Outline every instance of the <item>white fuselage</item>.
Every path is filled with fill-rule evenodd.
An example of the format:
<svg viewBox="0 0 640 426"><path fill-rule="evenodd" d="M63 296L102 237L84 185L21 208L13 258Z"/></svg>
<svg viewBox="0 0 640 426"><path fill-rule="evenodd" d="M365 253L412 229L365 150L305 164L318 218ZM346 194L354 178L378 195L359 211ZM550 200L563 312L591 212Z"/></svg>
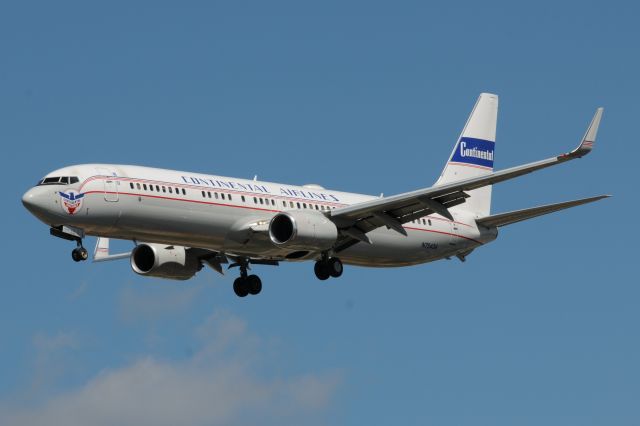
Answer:
<svg viewBox="0 0 640 426"><path fill-rule="evenodd" d="M271 218L278 212L298 209L324 212L377 198L371 196L327 190L315 185L298 186L128 165L77 165L58 170L47 175L78 177L77 183L40 185L31 189L24 197L33 201L30 209L39 219L51 226L67 225L83 230L86 235L201 248L242 256L278 260L305 260L317 258L321 253L311 252L299 257L271 242L265 230ZM380 267L413 265L467 252L496 238L496 229L479 228L470 213L452 208L453 221L435 214L404 224L407 236L383 227L368 233L371 244L357 243L338 254L345 264ZM60 196L61 192L81 199L70 202Z"/></svg>

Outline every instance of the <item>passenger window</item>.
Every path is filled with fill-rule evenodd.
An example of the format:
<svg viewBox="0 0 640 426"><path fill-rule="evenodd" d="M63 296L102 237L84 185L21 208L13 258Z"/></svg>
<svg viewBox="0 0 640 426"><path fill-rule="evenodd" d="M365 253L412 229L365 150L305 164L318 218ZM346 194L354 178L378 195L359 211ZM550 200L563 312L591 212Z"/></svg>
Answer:
<svg viewBox="0 0 640 426"><path fill-rule="evenodd" d="M294 204L291 200L290 202L290 207L293 208L294 206Z"/></svg>
<svg viewBox="0 0 640 426"><path fill-rule="evenodd" d="M205 191L201 191L203 199L206 195L205 194Z"/></svg>
<svg viewBox="0 0 640 426"><path fill-rule="evenodd" d="M207 195L210 200L212 197L211 192L207 192Z"/></svg>
<svg viewBox="0 0 640 426"><path fill-rule="evenodd" d="M214 193L215 200L216 199L220 198L219 197L219 194L218 193Z"/></svg>
<svg viewBox="0 0 640 426"><path fill-rule="evenodd" d="M303 208L306 209L307 207L306 203L303 203Z"/></svg>
<svg viewBox="0 0 640 426"><path fill-rule="evenodd" d="M228 194L228 200L231 201L232 201L232 195L230 194Z"/></svg>
<svg viewBox="0 0 640 426"><path fill-rule="evenodd" d="M166 187L164 186L162 186L162 192L165 193L166 193Z"/></svg>
<svg viewBox="0 0 640 426"><path fill-rule="evenodd" d="M149 185L149 190L153 192L154 190L154 189L153 185Z"/></svg>
<svg viewBox="0 0 640 426"><path fill-rule="evenodd" d="M225 200L225 195L223 192L221 195L222 200Z"/></svg>
<svg viewBox="0 0 640 426"><path fill-rule="evenodd" d="M168 187L168 190L171 195L173 193L172 188L173 187Z"/></svg>
<svg viewBox="0 0 640 426"><path fill-rule="evenodd" d="M298 209L302 208L301 207L300 203L298 201L296 204Z"/></svg>
<svg viewBox="0 0 640 426"><path fill-rule="evenodd" d="M134 184L130 182L130 188L133 189L134 189Z"/></svg>
<svg viewBox="0 0 640 426"><path fill-rule="evenodd" d="M276 206L274 205L276 204L274 199L271 199L271 202L272 206Z"/></svg>
<svg viewBox="0 0 640 426"><path fill-rule="evenodd" d="M186 191L183 187L182 189L182 194L185 195L186 195Z"/></svg>
<svg viewBox="0 0 640 426"><path fill-rule="evenodd" d="M428 220L428 225L431 226L432 224L431 220L429 218Z"/></svg>
<svg viewBox="0 0 640 426"><path fill-rule="evenodd" d="M136 185L138 190L142 189L141 188L141 187L140 183L137 183Z"/></svg>
<svg viewBox="0 0 640 426"><path fill-rule="evenodd" d="M263 198L259 198L259 201L261 205L265 203L264 202Z"/></svg>
<svg viewBox="0 0 640 426"><path fill-rule="evenodd" d="M160 188L159 185L156 185L155 187L157 192L160 192Z"/></svg>
<svg viewBox="0 0 640 426"><path fill-rule="evenodd" d="M143 187L146 192L147 189L147 185L145 184L143 184Z"/></svg>
<svg viewBox="0 0 640 426"><path fill-rule="evenodd" d="M245 196L244 195L242 196L241 197L242 202L245 202Z"/></svg>
<svg viewBox="0 0 640 426"><path fill-rule="evenodd" d="M257 204L257 199L258 198L254 197L253 196L254 204Z"/></svg>

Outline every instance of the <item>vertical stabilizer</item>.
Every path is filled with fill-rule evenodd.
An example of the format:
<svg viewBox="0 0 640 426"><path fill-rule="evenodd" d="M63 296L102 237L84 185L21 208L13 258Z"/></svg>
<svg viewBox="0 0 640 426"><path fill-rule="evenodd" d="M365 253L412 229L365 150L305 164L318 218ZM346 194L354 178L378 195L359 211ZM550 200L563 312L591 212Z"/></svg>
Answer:
<svg viewBox="0 0 640 426"><path fill-rule="evenodd" d="M498 104L498 95L483 92L479 97L472 111L436 184L440 185L471 178L479 177L493 172L494 154L495 147ZM451 209L471 212L478 217L490 215L491 193L493 187L487 186L467 192L470 196L465 203Z"/></svg>

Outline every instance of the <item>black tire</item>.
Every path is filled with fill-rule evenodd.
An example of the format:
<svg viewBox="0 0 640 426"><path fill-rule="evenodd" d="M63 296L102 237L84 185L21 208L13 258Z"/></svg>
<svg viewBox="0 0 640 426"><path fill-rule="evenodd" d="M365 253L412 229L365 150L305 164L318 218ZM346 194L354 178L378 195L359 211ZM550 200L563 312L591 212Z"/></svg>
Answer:
<svg viewBox="0 0 640 426"><path fill-rule="evenodd" d="M330 276L330 274L326 263L322 261L317 261L314 266L314 270L316 277L320 280L327 280Z"/></svg>
<svg viewBox="0 0 640 426"><path fill-rule="evenodd" d="M84 261L88 259L88 251L83 247L77 249L79 254L80 260Z"/></svg>
<svg viewBox="0 0 640 426"><path fill-rule="evenodd" d="M337 278L341 276L343 272L343 265L339 258L330 258L327 262L327 269L331 277Z"/></svg>
<svg viewBox="0 0 640 426"><path fill-rule="evenodd" d="M79 250L78 248L72 250L72 259L76 262L78 262L82 260L80 255Z"/></svg>
<svg viewBox="0 0 640 426"><path fill-rule="evenodd" d="M260 293L262 289L262 283L260 279L257 275L249 275L246 280L249 294L254 295L256 295Z"/></svg>
<svg viewBox="0 0 640 426"><path fill-rule="evenodd" d="M247 284L247 280L242 278L241 276L234 281L233 287L235 294L239 297L246 297L249 293L248 285Z"/></svg>

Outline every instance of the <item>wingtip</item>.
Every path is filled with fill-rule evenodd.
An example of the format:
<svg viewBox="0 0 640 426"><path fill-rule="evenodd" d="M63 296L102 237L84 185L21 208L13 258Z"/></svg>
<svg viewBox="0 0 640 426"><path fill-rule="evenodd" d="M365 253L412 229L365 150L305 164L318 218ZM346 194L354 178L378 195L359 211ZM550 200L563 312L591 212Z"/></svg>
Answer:
<svg viewBox="0 0 640 426"><path fill-rule="evenodd" d="M595 196L590 198L590 201L597 201L605 199L610 198L613 196L609 194L604 194L602 195Z"/></svg>
<svg viewBox="0 0 640 426"><path fill-rule="evenodd" d="M598 107L596 111L586 132L583 138L583 143L588 142L595 143L596 138L598 130L604 109L603 107Z"/></svg>
<svg viewBox="0 0 640 426"><path fill-rule="evenodd" d="M597 108L595 113L578 147L568 154L568 156L573 157L581 157L587 154L592 150L596 140L598 130L601 120L604 109L603 107Z"/></svg>

